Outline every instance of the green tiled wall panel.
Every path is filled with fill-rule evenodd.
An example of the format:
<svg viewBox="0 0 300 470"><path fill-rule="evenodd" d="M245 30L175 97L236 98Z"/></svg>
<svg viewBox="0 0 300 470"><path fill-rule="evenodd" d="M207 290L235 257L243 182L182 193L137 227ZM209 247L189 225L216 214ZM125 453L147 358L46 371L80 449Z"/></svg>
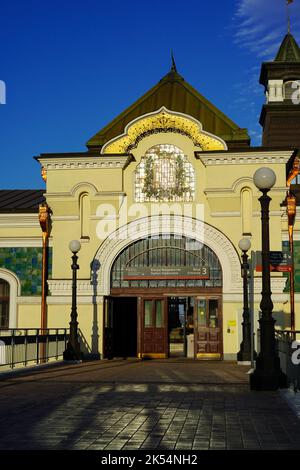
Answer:
<svg viewBox="0 0 300 470"><path fill-rule="evenodd" d="M295 292L300 292L300 241L294 241L294 255L295 275ZM288 273L284 273L285 277L288 277L288 282L287 280L285 291L289 292L290 288L289 275ZM283 248L283 251L289 251L289 242L285 240L282 244Z"/></svg>
<svg viewBox="0 0 300 470"><path fill-rule="evenodd" d="M34 247L22 247L16 248L10 247L12 248L0 248L0 268L4 268L14 272L19 279L21 284L21 295L28 296L41 295L41 284L42 262L42 248ZM52 268L52 248L48 248L48 260L49 278L51 278Z"/></svg>

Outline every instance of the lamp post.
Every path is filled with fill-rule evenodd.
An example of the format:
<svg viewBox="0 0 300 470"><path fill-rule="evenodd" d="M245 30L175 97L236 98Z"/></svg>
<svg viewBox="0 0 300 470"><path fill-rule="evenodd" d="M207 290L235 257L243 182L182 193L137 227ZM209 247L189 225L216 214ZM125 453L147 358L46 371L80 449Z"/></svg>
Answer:
<svg viewBox="0 0 300 470"><path fill-rule="evenodd" d="M70 333L69 340L67 344L67 347L63 355L64 360L72 361L81 359L82 355L78 338L78 333L77 310L76 294L77 288L77 270L79 269L79 265L77 263L78 258L77 254L81 247L79 240L74 240L69 243L69 250L73 253L71 266L72 270L72 306L71 310Z"/></svg>
<svg viewBox="0 0 300 470"><path fill-rule="evenodd" d="M272 315L273 305L271 297L270 268L270 253L269 230L269 207L271 199L267 194L274 185L276 181L276 176L272 169L266 168L261 168L255 172L253 179L256 186L263 194L259 199L261 205L262 247L262 297L260 305L261 313L261 317L259 321L260 327L260 352L256 360L256 369L250 376L250 388L253 390L276 390L280 387L286 386L287 380L280 368L280 361L276 350L275 339L275 329L274 327L275 321Z"/></svg>
<svg viewBox="0 0 300 470"><path fill-rule="evenodd" d="M248 295L248 270L249 268L247 251L251 248L251 241L247 238L242 238L239 243L239 247L242 252L242 267L243 289L243 318L242 327L243 337L242 341L240 345L240 350L237 355L238 362L246 362L250 363L251 359L251 328L250 315Z"/></svg>

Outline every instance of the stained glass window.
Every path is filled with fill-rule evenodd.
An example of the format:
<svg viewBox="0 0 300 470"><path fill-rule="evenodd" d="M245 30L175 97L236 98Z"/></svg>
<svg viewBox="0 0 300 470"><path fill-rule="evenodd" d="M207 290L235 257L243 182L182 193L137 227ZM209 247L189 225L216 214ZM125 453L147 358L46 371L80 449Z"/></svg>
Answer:
<svg viewBox="0 0 300 470"><path fill-rule="evenodd" d="M140 202L171 201L193 201L195 190L195 179L194 170L192 165L184 154L180 148L170 144L161 144L153 147L148 150L138 166L136 171L135 180L135 201Z"/></svg>
<svg viewBox="0 0 300 470"><path fill-rule="evenodd" d="M185 288L202 287L222 287L222 271L220 263L216 255L208 246L200 244L195 240L189 239L183 236L180 238L171 233L168 239L161 234L156 237L149 237L138 240L125 248L118 256L113 264L111 274L111 288L154 288L181 287ZM186 280L182 279L170 280L171 279L151 280L125 280L125 271L129 268L133 268L162 267L160 266L197 267L205 266L209 267L209 279Z"/></svg>

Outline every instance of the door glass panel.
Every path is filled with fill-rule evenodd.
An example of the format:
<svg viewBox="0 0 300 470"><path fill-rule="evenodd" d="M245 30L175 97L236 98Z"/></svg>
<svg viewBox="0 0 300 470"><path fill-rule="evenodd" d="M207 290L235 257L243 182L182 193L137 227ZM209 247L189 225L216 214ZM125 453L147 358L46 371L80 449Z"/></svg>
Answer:
<svg viewBox="0 0 300 470"><path fill-rule="evenodd" d="M161 300L157 300L155 301L156 309L156 327L162 327L164 326L163 315L163 301Z"/></svg>
<svg viewBox="0 0 300 470"><path fill-rule="evenodd" d="M211 328L217 328L218 326L218 300L216 299L209 299L209 313L208 311L209 317L209 325L207 325Z"/></svg>
<svg viewBox="0 0 300 470"><path fill-rule="evenodd" d="M182 298L170 297L168 303L168 321L169 343L169 351L171 357L179 357L184 356L185 352L185 339L186 303L186 299Z"/></svg>
<svg viewBox="0 0 300 470"><path fill-rule="evenodd" d="M197 318L198 326L206 327L206 300L204 299L200 299L197 303Z"/></svg>
<svg viewBox="0 0 300 470"><path fill-rule="evenodd" d="M152 301L150 300L145 300L144 303L144 323L145 327L151 327L152 325Z"/></svg>

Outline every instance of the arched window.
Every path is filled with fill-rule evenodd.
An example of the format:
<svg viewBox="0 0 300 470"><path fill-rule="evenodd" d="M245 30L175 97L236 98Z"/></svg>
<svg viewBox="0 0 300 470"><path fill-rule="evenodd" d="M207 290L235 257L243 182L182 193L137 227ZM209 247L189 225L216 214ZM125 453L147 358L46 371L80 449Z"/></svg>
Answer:
<svg viewBox="0 0 300 470"><path fill-rule="evenodd" d="M181 150L176 146L169 144L160 144L148 149L138 166L136 171L135 188L135 198L137 202L160 201L193 201L195 190L195 179L193 167Z"/></svg>
<svg viewBox="0 0 300 470"><path fill-rule="evenodd" d="M8 282L3 279L0 279L0 329L5 329L9 328L9 314L10 294L10 286Z"/></svg>
<svg viewBox="0 0 300 470"><path fill-rule="evenodd" d="M294 80L296 81L289 81L284 84L284 99L287 100L295 101L299 100L300 96L300 81L298 80Z"/></svg>
<svg viewBox="0 0 300 470"><path fill-rule="evenodd" d="M197 240L188 238L183 236L179 238L171 233L167 239L164 235L149 237L137 241L128 246L118 255L113 264L111 272L111 288L154 288L177 287L183 288L194 287L222 287L222 269L219 260L216 255L209 247L198 242ZM146 275L150 268L154 270L161 267L183 270L183 272L195 268L207 267L209 271L208 279L182 279L179 274L178 279L170 278L160 279L156 279L154 274L153 279L144 280L144 274L140 279L134 280L127 280L128 270L141 271Z"/></svg>
<svg viewBox="0 0 300 470"><path fill-rule="evenodd" d="M251 235L252 228L252 192L250 188L243 188L241 192L241 204L242 226L242 231L243 235Z"/></svg>
<svg viewBox="0 0 300 470"><path fill-rule="evenodd" d="M81 234L81 238L89 238L90 230L89 231L90 219L90 198L88 193L82 193L80 197L80 214Z"/></svg>

